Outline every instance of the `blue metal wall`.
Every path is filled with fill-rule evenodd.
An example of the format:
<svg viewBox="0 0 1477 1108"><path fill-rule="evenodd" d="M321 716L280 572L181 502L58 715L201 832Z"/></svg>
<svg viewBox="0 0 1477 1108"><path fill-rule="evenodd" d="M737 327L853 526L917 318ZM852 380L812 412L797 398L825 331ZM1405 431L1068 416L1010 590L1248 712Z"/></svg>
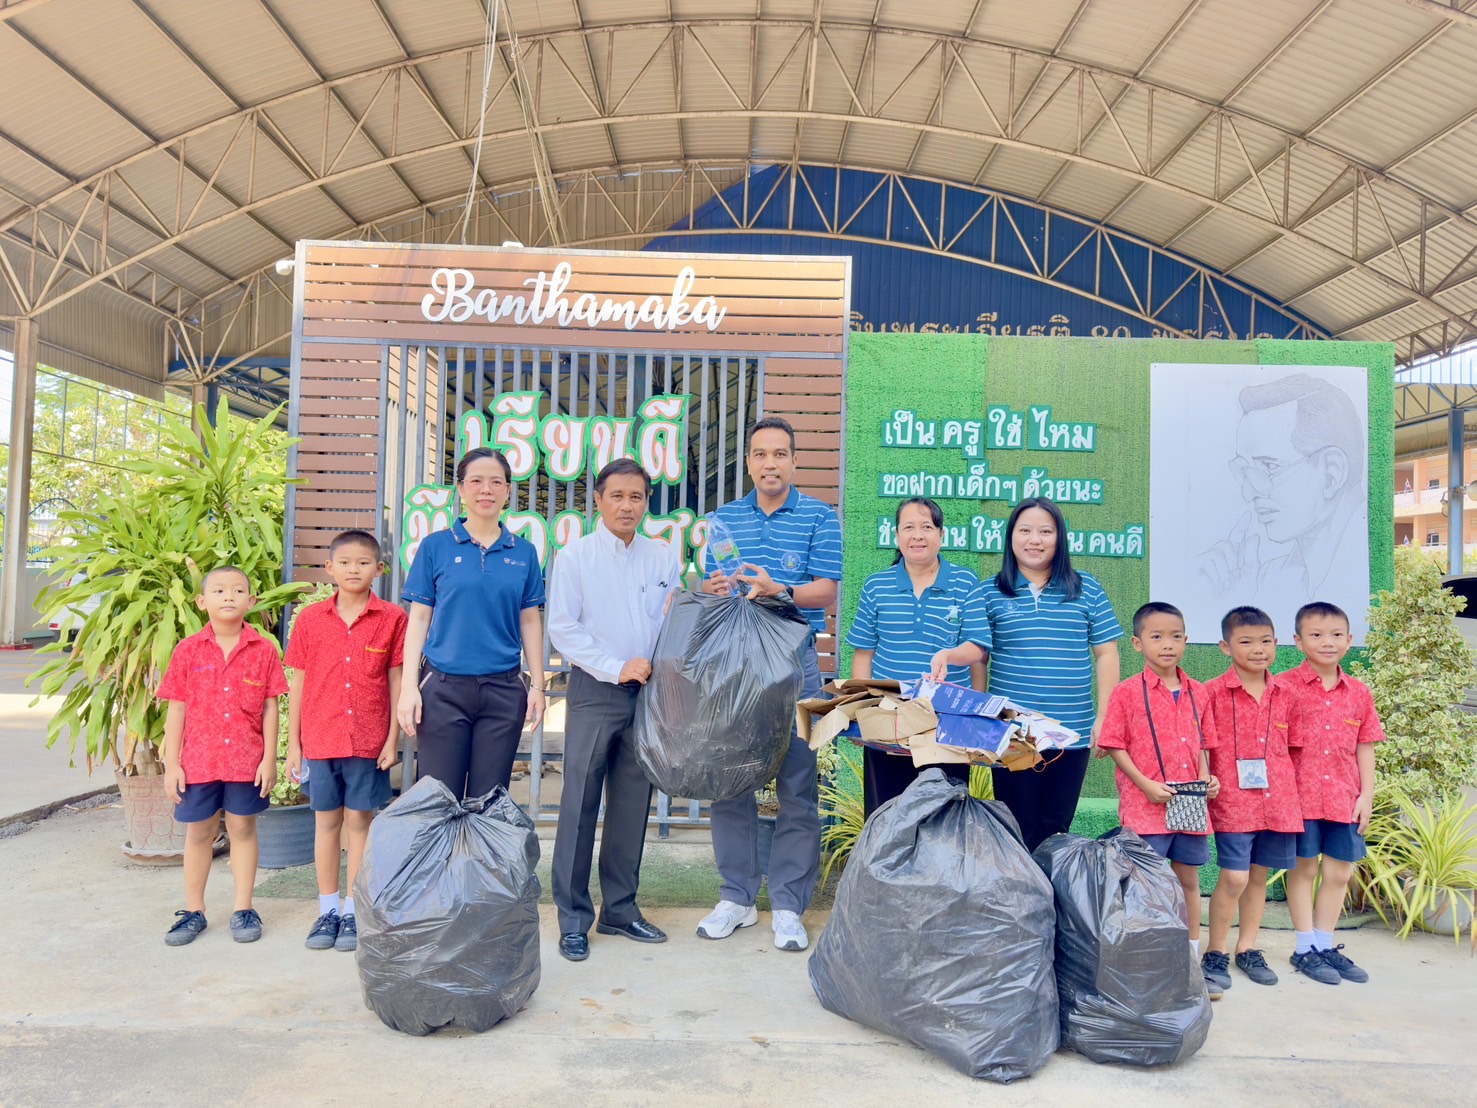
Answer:
<svg viewBox="0 0 1477 1108"><path fill-rule="evenodd" d="M1138 337L1326 337L1315 325L1265 295L1187 259L1077 217L985 190L864 171L802 166L795 174L786 166L760 170L707 203L648 249L737 253L850 254L853 258L853 328L859 330Z"/></svg>

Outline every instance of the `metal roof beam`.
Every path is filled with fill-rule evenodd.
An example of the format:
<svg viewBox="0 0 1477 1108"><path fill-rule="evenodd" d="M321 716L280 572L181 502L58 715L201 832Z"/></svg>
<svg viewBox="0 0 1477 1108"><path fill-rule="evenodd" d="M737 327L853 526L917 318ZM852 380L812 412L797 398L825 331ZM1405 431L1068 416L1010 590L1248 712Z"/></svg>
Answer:
<svg viewBox="0 0 1477 1108"><path fill-rule="evenodd" d="M1477 27L1477 14L1473 14L1474 0L1453 0L1449 3L1438 0L1403 0L1407 4L1454 23L1461 23L1470 27Z"/></svg>

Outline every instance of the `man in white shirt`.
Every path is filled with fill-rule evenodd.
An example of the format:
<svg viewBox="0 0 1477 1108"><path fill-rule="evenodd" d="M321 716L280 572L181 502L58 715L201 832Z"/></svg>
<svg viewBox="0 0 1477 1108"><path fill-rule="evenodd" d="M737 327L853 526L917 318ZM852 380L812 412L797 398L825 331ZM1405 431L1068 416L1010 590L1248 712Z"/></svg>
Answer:
<svg viewBox="0 0 1477 1108"><path fill-rule="evenodd" d="M562 550L553 566L547 604L549 634L554 647L571 664L566 715L563 790L552 865L553 898L559 916L561 955L572 962L588 958L588 929L650 943L666 942L667 935L644 919L635 901L652 789L635 757L633 726L637 694L652 673L650 659L671 593L681 585L680 560L669 545L636 533L650 499L651 481L639 464L624 457L605 465L595 480L595 501L600 517L595 531ZM603 906L598 921L588 890L602 785L607 795L599 867Z"/></svg>

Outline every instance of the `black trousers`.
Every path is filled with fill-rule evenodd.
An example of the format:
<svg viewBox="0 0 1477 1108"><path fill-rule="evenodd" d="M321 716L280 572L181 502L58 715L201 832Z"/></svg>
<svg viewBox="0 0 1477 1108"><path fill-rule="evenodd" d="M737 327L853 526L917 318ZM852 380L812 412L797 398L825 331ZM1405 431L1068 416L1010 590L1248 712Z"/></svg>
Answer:
<svg viewBox="0 0 1477 1108"><path fill-rule="evenodd" d="M940 768L951 778L968 783L970 768L969 764L941 764L935 767L916 767L910 757L894 755L868 747L863 749L864 759L863 792L865 818L870 818L875 810L890 800L902 794L925 768Z"/></svg>
<svg viewBox="0 0 1477 1108"><path fill-rule="evenodd" d="M995 796L1007 806L1018 822L1026 848L1032 851L1052 834L1067 832L1074 817L1091 751L1081 749L1063 751L1060 756L1041 768L1014 772L999 768L992 770Z"/></svg>
<svg viewBox="0 0 1477 1108"><path fill-rule="evenodd" d="M508 787L526 714L528 693L520 671L514 670L503 673L475 676L445 674L426 664L421 673L422 718L416 735L420 774L440 779L459 798L483 796L497 786Z"/></svg>
<svg viewBox="0 0 1477 1108"><path fill-rule="evenodd" d="M561 933L588 933L596 918L589 890L593 848L603 788L605 809L599 859L603 922L621 926L641 918L636 898L652 789L635 756L633 726L638 689L605 683L573 667L569 678L561 802L551 869L553 893Z"/></svg>

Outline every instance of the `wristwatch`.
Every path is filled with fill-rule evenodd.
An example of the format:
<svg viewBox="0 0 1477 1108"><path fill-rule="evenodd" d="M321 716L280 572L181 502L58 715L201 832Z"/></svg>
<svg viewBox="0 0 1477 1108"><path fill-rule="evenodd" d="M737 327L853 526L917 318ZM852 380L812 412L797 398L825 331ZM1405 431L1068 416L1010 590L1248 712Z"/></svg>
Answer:
<svg viewBox="0 0 1477 1108"><path fill-rule="evenodd" d="M784 588L784 592L793 603L795 599L795 591L794 586L786 585Z"/></svg>

